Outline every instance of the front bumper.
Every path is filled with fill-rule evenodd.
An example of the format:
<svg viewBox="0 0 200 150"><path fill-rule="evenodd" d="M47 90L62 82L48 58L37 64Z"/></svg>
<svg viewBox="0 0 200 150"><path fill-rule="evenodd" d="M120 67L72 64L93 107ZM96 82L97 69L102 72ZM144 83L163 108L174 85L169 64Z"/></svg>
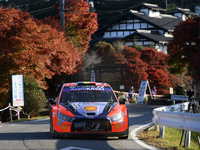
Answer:
<svg viewBox="0 0 200 150"><path fill-rule="evenodd" d="M58 132L54 131L56 130L52 131L52 134L56 137L85 137L89 138L93 137L91 138L106 137L124 137L129 135L129 129L125 130L127 131L121 132L66 132L68 133L64 132Z"/></svg>

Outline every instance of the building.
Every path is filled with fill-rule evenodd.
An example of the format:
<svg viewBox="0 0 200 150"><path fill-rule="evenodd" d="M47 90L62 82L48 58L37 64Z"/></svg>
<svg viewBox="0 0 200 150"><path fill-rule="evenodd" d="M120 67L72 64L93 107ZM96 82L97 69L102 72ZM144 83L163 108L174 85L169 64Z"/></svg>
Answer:
<svg viewBox="0 0 200 150"><path fill-rule="evenodd" d="M142 3L142 5L135 10L131 10L126 14L113 22L98 30L93 34L91 44L93 44L99 41L105 41L111 43L111 44L116 41L124 41L124 45L128 46L132 46L134 44L146 46L154 45L158 51L161 51L167 54L167 46L169 41L173 38L172 33L177 25L182 21L185 21L186 17L194 16L196 14L187 9L182 9L178 8L175 10L168 14L163 14L166 10L158 6L158 5L146 3Z"/></svg>

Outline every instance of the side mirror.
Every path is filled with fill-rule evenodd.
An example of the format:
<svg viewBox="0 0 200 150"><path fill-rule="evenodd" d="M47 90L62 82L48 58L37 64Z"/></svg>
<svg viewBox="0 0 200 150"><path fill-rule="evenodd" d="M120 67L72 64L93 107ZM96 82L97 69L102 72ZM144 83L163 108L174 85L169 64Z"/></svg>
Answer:
<svg viewBox="0 0 200 150"><path fill-rule="evenodd" d="M49 98L48 100L47 98L47 102L52 105L56 104L56 103L53 98Z"/></svg>

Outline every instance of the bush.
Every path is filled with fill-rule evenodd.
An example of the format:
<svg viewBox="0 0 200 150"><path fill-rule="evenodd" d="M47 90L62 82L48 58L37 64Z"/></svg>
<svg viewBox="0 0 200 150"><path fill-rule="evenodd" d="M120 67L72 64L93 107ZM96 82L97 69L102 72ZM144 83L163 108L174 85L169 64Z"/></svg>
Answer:
<svg viewBox="0 0 200 150"><path fill-rule="evenodd" d="M130 103L132 103L136 104L137 102L137 96L136 95L131 99Z"/></svg>
<svg viewBox="0 0 200 150"><path fill-rule="evenodd" d="M145 96L143 102L145 104L149 103L148 102L148 96Z"/></svg>
<svg viewBox="0 0 200 150"><path fill-rule="evenodd" d="M40 110L45 106L46 98L44 92L38 85L38 84L31 79L29 78L25 78L24 83L24 104L23 111L28 114L28 118L29 117L33 115L37 115Z"/></svg>

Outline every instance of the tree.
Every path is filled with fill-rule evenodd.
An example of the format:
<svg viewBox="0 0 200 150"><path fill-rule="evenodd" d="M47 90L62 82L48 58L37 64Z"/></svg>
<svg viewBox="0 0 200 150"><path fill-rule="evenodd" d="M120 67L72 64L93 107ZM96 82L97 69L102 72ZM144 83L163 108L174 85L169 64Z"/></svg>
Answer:
<svg viewBox="0 0 200 150"><path fill-rule="evenodd" d="M123 51L116 51L116 50L112 45L112 44L102 41L98 41L100 42L95 43L92 48L91 51L93 51L97 52L98 56L102 58L102 64L124 64L126 63L126 59L124 57Z"/></svg>
<svg viewBox="0 0 200 150"><path fill-rule="evenodd" d="M65 33L52 28L50 25L43 24L42 22L35 19L31 17L29 13L14 9L4 9L0 6L0 54L0 63L5 65L0 65L0 94L3 98L7 99L7 94L11 84L11 78L10 80L12 74L22 74L37 79L38 84L45 89L45 78L50 79L53 75L62 73L69 74L76 72L76 68L81 62L80 56L77 48L74 47L73 44L66 40Z"/></svg>
<svg viewBox="0 0 200 150"><path fill-rule="evenodd" d="M94 68L96 64L100 64L102 62L100 57L99 57L95 51L90 51L92 52L87 52L84 56L84 61L85 59L83 67L81 67L82 74L85 81L89 81L90 80L89 76L90 78L90 71Z"/></svg>
<svg viewBox="0 0 200 150"><path fill-rule="evenodd" d="M80 0L67 0L68 4L67 2L66 9L68 10L65 14L66 29L67 35L69 41L74 43L77 48L78 46L80 54L84 55L88 49L90 40L91 42L91 34L93 34L98 28L97 18L97 14L90 12L88 12L90 5L86 2L88 1Z"/></svg>
<svg viewBox="0 0 200 150"><path fill-rule="evenodd" d="M169 87L173 86L172 85L176 86L176 81L177 81L176 77L169 73L168 68L169 70L169 67L167 63L166 64L167 55L162 52L159 52L155 49L150 48L148 47L139 51L134 48L129 47L125 47L123 51L124 51L125 57L127 60L128 64L126 68L125 83L127 88L128 88L132 85L134 86L136 90L138 89L139 91L141 81L146 80L150 81L149 82L151 87L156 86L159 94L164 94L169 92Z"/></svg>
<svg viewBox="0 0 200 150"><path fill-rule="evenodd" d="M124 54L127 61L127 66L125 70L126 71L125 76L125 83L126 89L131 88L129 87L133 85L136 91L138 92L138 89L139 91L141 81L146 80L147 80L148 76L148 74L146 72L147 67L147 63L146 63L140 58L141 56L141 52L133 48L129 47L125 46L127 47L124 47L123 54Z"/></svg>
<svg viewBox="0 0 200 150"><path fill-rule="evenodd" d="M198 77L199 65L199 55L200 57L199 50L199 41L200 43L199 36L199 24L200 18L198 17L194 17L196 18L188 18L185 22L181 22L175 29L173 33L173 40L171 40L168 46L169 59L168 61L171 66L172 66L171 71L172 73L184 75L186 73L187 73L193 77Z"/></svg>
<svg viewBox="0 0 200 150"><path fill-rule="evenodd" d="M89 47L89 43L91 40L91 34L93 34L98 28L97 18L97 14L93 13L88 11L90 6L86 1L82 0L66 0L65 3L65 28L67 40L68 41L74 44L75 47L79 49L79 52L81 56L85 56L84 55L87 51ZM54 17L50 17L46 19L43 21L49 24L54 28L58 28L54 25L55 20L57 21L55 22L60 22L60 15L58 15ZM56 7L59 9L59 6Z"/></svg>
<svg viewBox="0 0 200 150"><path fill-rule="evenodd" d="M43 90L39 86L34 80L34 79L29 78L25 78L24 83L24 105L23 109L24 113L28 114L28 118L30 118L30 116L34 114L38 114L41 109L45 106L46 98Z"/></svg>
<svg viewBox="0 0 200 150"><path fill-rule="evenodd" d="M141 51L141 59L147 63L147 65L148 63L146 72L148 75L148 80L150 84L151 87L156 86L159 94L164 94L169 92L169 89L173 84L175 88L176 86L175 82L178 82L176 78L169 72L170 67L168 66L167 61L168 55L164 54L163 52L159 52L155 49L150 48L146 48Z"/></svg>

